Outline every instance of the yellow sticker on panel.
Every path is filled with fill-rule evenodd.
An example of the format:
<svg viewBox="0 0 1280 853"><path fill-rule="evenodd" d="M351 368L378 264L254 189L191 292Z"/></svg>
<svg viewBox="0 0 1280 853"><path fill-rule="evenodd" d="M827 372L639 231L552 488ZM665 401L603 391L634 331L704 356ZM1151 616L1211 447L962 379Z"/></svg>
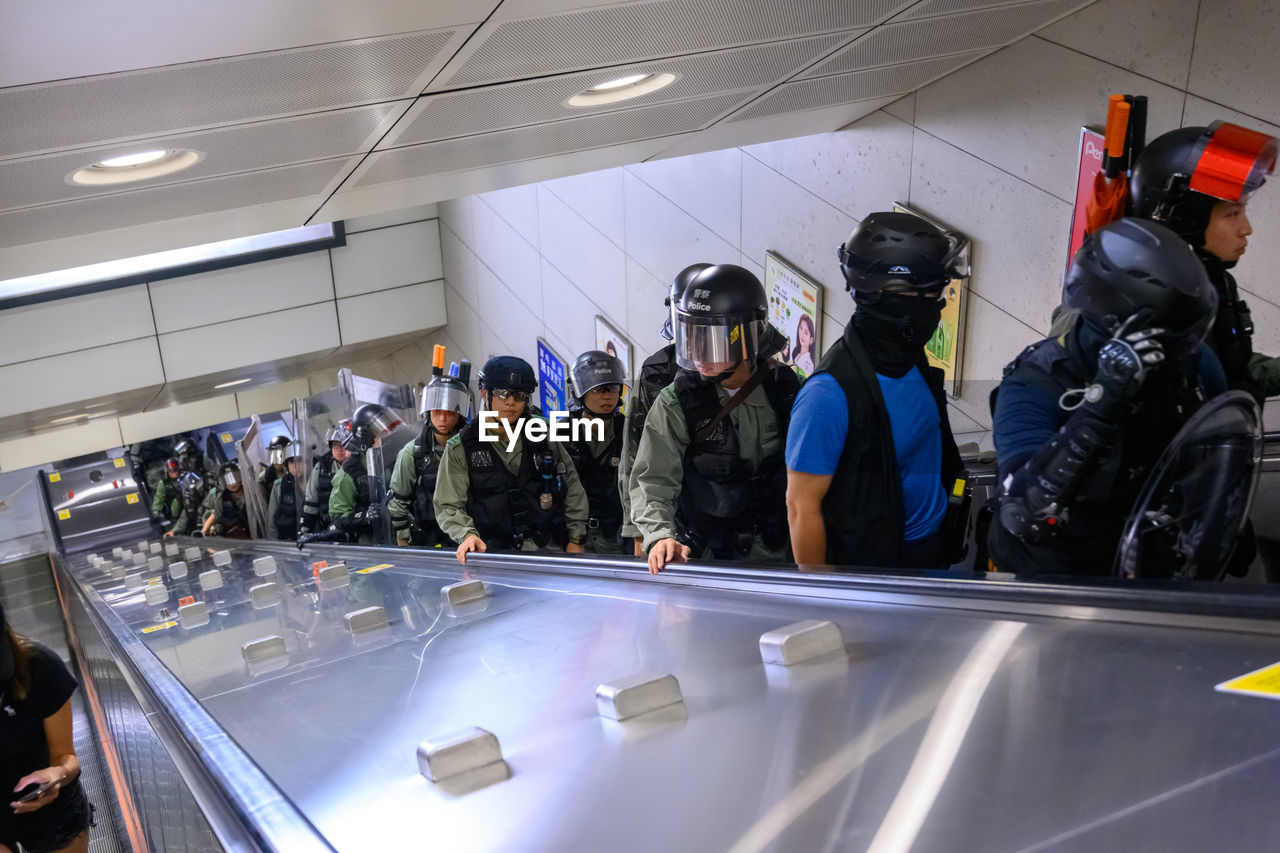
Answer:
<svg viewBox="0 0 1280 853"><path fill-rule="evenodd" d="M50 483L55 483L60 482L61 476L59 472L54 472L49 474L48 479Z"/></svg>
<svg viewBox="0 0 1280 853"><path fill-rule="evenodd" d="M122 458L118 458L113 461L114 467L121 468L125 467L125 460Z"/></svg>
<svg viewBox="0 0 1280 853"><path fill-rule="evenodd" d="M221 433L220 438L221 442L225 444L229 444L233 442L233 438L232 434L228 433Z"/></svg>
<svg viewBox="0 0 1280 853"><path fill-rule="evenodd" d="M393 567L392 564L381 564L358 570L357 569L357 574L368 574L384 570Z"/></svg>
<svg viewBox="0 0 1280 853"><path fill-rule="evenodd" d="M1222 692L1239 693L1273 699L1280 699L1280 662L1246 674L1217 685L1215 689Z"/></svg>
<svg viewBox="0 0 1280 853"><path fill-rule="evenodd" d="M167 621L162 623L146 627L141 629L142 633L147 634L167 629L175 626L178 622L174 621Z"/></svg>
<svg viewBox="0 0 1280 853"><path fill-rule="evenodd" d="M57 512L59 520L69 520L71 516L70 510L62 509Z"/></svg>
<svg viewBox="0 0 1280 853"><path fill-rule="evenodd" d="M138 493L131 493L126 496L127 503L131 504L135 504L139 502L139 497Z"/></svg>

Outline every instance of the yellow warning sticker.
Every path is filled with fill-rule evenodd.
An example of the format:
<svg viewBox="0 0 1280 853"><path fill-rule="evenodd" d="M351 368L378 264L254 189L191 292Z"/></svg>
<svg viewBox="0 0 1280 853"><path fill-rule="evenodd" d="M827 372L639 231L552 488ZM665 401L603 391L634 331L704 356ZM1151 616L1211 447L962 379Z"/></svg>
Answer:
<svg viewBox="0 0 1280 853"><path fill-rule="evenodd" d="M60 482L61 476L59 472L50 473L48 479L50 483L55 483Z"/></svg>
<svg viewBox="0 0 1280 853"><path fill-rule="evenodd" d="M59 520L69 520L71 516L70 510L62 509L57 512Z"/></svg>
<svg viewBox="0 0 1280 853"><path fill-rule="evenodd" d="M131 504L135 504L139 502L139 497L138 493L131 493L126 496L127 503Z"/></svg>
<svg viewBox="0 0 1280 853"><path fill-rule="evenodd" d="M1221 692L1239 693L1273 699L1280 699L1280 662L1246 674L1217 685L1215 689Z"/></svg>
<svg viewBox="0 0 1280 853"><path fill-rule="evenodd" d="M376 572L391 568L393 567L392 564L381 564L358 570L356 573L361 574L367 574Z"/></svg>
<svg viewBox="0 0 1280 853"><path fill-rule="evenodd" d="M143 628L140 630L144 634L148 634L167 629L176 626L178 622L170 620L165 622Z"/></svg>
<svg viewBox="0 0 1280 853"><path fill-rule="evenodd" d="M220 439L222 443L229 444L233 442L232 434L228 433L220 433Z"/></svg>
<svg viewBox="0 0 1280 853"><path fill-rule="evenodd" d="M113 461L114 467L121 468L125 467L125 460L122 458L118 458Z"/></svg>

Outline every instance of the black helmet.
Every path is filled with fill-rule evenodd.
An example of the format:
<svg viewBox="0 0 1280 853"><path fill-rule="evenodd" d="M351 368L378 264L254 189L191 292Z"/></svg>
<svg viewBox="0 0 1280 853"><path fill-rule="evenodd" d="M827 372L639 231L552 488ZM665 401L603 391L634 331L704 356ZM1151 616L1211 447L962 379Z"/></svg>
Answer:
<svg viewBox="0 0 1280 853"><path fill-rule="evenodd" d="M700 273L712 265L708 263L695 263L684 268L673 280L664 304L668 309L668 315L660 331L661 335L668 341L674 340L673 325L673 307L678 305L682 296L690 281Z"/></svg>
<svg viewBox="0 0 1280 853"><path fill-rule="evenodd" d="M374 446L376 441L387 436L401 425L402 421L395 412L381 405L369 403L357 408L349 421L344 424L350 432L343 441L344 447L353 452L362 452Z"/></svg>
<svg viewBox="0 0 1280 853"><path fill-rule="evenodd" d="M199 451L194 442L189 439L182 439L175 448L174 452L175 456L180 457L187 455L199 455Z"/></svg>
<svg viewBox="0 0 1280 853"><path fill-rule="evenodd" d="M241 475L238 463L234 461L229 461L222 464L219 469L218 478L224 487L229 488L242 485Z"/></svg>
<svg viewBox="0 0 1280 853"><path fill-rule="evenodd" d="M1129 214L1163 223L1197 248L1201 247L1213 207L1220 200L1243 202L1263 183L1274 167L1277 154L1276 138L1229 123L1215 122L1208 127L1184 127L1161 135L1146 146L1136 160L1130 178Z"/></svg>
<svg viewBox="0 0 1280 853"><path fill-rule="evenodd" d="M1204 339L1216 315L1217 297L1203 266L1185 240L1161 224L1135 218L1125 218L1109 224L1088 238L1074 257L1064 283L1063 304L1081 311L1085 318L1110 333L1136 312L1146 310L1151 315L1140 321L1141 327L1158 327L1168 330L1160 337L1167 359L1179 359L1191 354Z"/></svg>
<svg viewBox="0 0 1280 853"><path fill-rule="evenodd" d="M913 214L893 212L876 212L867 216L852 231L847 241L838 248L837 254L847 289L858 294L878 293L890 287L913 290L935 290L951 279L967 275L960 258L967 241L960 234L945 231Z"/></svg>
<svg viewBox="0 0 1280 853"><path fill-rule="evenodd" d="M537 383L533 369L529 363L519 357L508 355L491 357L482 367L477 377L477 383L480 390L506 389L531 393L536 389Z"/></svg>
<svg viewBox="0 0 1280 853"><path fill-rule="evenodd" d="M686 369L701 370L697 367L720 366L713 372L720 374L733 369L741 362L758 358L760 333L767 313L767 300L763 286L755 275L745 268L731 264L718 264L703 269L690 280L675 309L674 341L677 363Z"/></svg>
<svg viewBox="0 0 1280 853"><path fill-rule="evenodd" d="M284 464L288 456L288 449L291 442L289 437L285 435L278 435L266 445L267 459L268 463L273 465L278 464Z"/></svg>
<svg viewBox="0 0 1280 853"><path fill-rule="evenodd" d="M600 386L614 384L624 386L629 385L622 363L618 358L600 350L590 350L578 356L570 371L576 396L579 400L589 391Z"/></svg>
<svg viewBox="0 0 1280 853"><path fill-rule="evenodd" d="M166 460L165 467L167 475L177 476L181 471L181 466L179 460L175 457L171 457Z"/></svg>

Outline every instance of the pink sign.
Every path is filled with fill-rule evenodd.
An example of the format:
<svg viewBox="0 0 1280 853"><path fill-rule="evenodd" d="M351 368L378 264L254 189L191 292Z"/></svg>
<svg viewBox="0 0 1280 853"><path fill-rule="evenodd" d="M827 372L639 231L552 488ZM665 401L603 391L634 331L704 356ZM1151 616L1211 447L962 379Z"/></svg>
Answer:
<svg viewBox="0 0 1280 853"><path fill-rule="evenodd" d="M1095 176L1102 171L1105 140L1103 134L1086 128L1081 128L1077 187L1075 199L1067 264L1069 266L1072 258L1083 242L1086 220L1086 209L1093 192Z"/></svg>

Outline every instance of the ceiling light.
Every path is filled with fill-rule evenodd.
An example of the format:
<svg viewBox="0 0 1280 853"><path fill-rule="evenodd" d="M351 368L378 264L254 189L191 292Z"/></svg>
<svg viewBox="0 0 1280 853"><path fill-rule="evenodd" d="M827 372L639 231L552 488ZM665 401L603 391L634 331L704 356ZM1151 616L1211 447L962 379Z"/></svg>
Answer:
<svg viewBox="0 0 1280 853"><path fill-rule="evenodd" d="M646 95L668 86L677 79L677 75L669 73L648 73L624 77L598 84L570 98L563 103L570 107L588 107L614 103Z"/></svg>
<svg viewBox="0 0 1280 853"><path fill-rule="evenodd" d="M57 418L50 421L50 425L55 425L69 423L77 420L89 418L89 414L86 412L73 415Z"/></svg>
<svg viewBox="0 0 1280 853"><path fill-rule="evenodd" d="M250 377L219 384L214 386L215 390L222 389L247 383L253 381L252 377Z"/></svg>
<svg viewBox="0 0 1280 853"><path fill-rule="evenodd" d="M171 174L190 167L203 159L203 153L181 149L169 149L140 152L109 158L93 163L70 174L66 179L69 184L81 186L97 186L127 183L151 179Z"/></svg>

